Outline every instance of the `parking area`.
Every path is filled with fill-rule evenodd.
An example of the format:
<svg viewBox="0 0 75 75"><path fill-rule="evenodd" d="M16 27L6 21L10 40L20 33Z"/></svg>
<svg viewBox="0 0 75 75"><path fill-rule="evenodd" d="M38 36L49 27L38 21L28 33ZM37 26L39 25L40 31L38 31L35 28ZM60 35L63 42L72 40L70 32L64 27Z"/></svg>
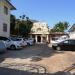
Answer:
<svg viewBox="0 0 75 75"><path fill-rule="evenodd" d="M13 69L14 71L14 68L17 69L17 70L21 69L19 70L24 71L21 66L22 65L23 66L26 64L31 64L40 65L46 68L47 73L53 73L53 74L59 71L62 71L68 67L75 63L75 51L57 51L53 50L50 46L49 48L48 45L44 44L36 44L32 46L28 46L21 50L9 50L5 53L4 54L0 54L0 66L2 69L0 69L1 72L3 70L3 68L7 69L5 68L10 69L8 68L12 69L12 64L13 65L15 65L15 66ZM16 65L18 65L19 66L20 64L20 67L16 68ZM75 71L74 69L72 72L73 74ZM10 68L7 67L8 65L9 67ZM4 71L6 72L5 69ZM28 73L27 75L29 75ZM39 75L38 73L37 75Z"/></svg>

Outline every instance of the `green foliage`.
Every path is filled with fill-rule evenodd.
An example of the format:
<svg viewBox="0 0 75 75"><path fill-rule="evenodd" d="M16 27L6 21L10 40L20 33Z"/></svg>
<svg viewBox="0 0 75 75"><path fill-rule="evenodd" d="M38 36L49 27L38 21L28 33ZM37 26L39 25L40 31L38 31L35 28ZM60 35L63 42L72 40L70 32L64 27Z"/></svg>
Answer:
<svg viewBox="0 0 75 75"><path fill-rule="evenodd" d="M60 22L56 24L55 25L53 28L52 30L51 28L51 32L65 32L63 31L67 30L68 26L69 28L69 23L67 22Z"/></svg>
<svg viewBox="0 0 75 75"><path fill-rule="evenodd" d="M15 26L18 37L19 36L28 37L28 36L31 31L31 27L32 29L33 24L29 19L29 17L27 17L24 15L20 16L20 19L17 19L16 22L16 28Z"/></svg>
<svg viewBox="0 0 75 75"><path fill-rule="evenodd" d="M19 34L24 37L28 37L29 33L30 33L32 26L32 22L30 21L24 21L20 23L19 26Z"/></svg>
<svg viewBox="0 0 75 75"><path fill-rule="evenodd" d="M14 15L11 15L10 18L10 23L11 21L10 26L10 31L12 35L22 36L27 37L28 37L29 34L31 30L33 23L28 19L30 18L25 15L20 16L20 19L16 19Z"/></svg>

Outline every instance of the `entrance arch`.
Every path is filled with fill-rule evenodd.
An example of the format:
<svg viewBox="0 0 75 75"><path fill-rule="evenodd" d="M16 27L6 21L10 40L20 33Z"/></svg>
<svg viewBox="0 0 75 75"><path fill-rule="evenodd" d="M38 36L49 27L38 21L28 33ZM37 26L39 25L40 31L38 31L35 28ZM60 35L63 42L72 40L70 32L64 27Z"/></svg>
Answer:
<svg viewBox="0 0 75 75"><path fill-rule="evenodd" d="M41 42L41 36L37 36L37 42Z"/></svg>

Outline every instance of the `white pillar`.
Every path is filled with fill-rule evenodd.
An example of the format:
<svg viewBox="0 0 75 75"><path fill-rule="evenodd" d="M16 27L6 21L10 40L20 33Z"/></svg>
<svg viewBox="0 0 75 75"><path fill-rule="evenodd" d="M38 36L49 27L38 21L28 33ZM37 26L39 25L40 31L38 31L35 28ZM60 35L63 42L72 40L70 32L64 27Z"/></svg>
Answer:
<svg viewBox="0 0 75 75"><path fill-rule="evenodd" d="M37 35L35 35L35 38L37 44Z"/></svg>

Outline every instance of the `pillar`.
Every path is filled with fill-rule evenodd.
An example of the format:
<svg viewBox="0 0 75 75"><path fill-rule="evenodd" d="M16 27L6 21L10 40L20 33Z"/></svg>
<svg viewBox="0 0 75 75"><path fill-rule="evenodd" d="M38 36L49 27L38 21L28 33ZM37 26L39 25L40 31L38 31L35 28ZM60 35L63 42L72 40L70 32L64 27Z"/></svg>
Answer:
<svg viewBox="0 0 75 75"><path fill-rule="evenodd" d="M35 35L35 38L37 44L37 35Z"/></svg>

